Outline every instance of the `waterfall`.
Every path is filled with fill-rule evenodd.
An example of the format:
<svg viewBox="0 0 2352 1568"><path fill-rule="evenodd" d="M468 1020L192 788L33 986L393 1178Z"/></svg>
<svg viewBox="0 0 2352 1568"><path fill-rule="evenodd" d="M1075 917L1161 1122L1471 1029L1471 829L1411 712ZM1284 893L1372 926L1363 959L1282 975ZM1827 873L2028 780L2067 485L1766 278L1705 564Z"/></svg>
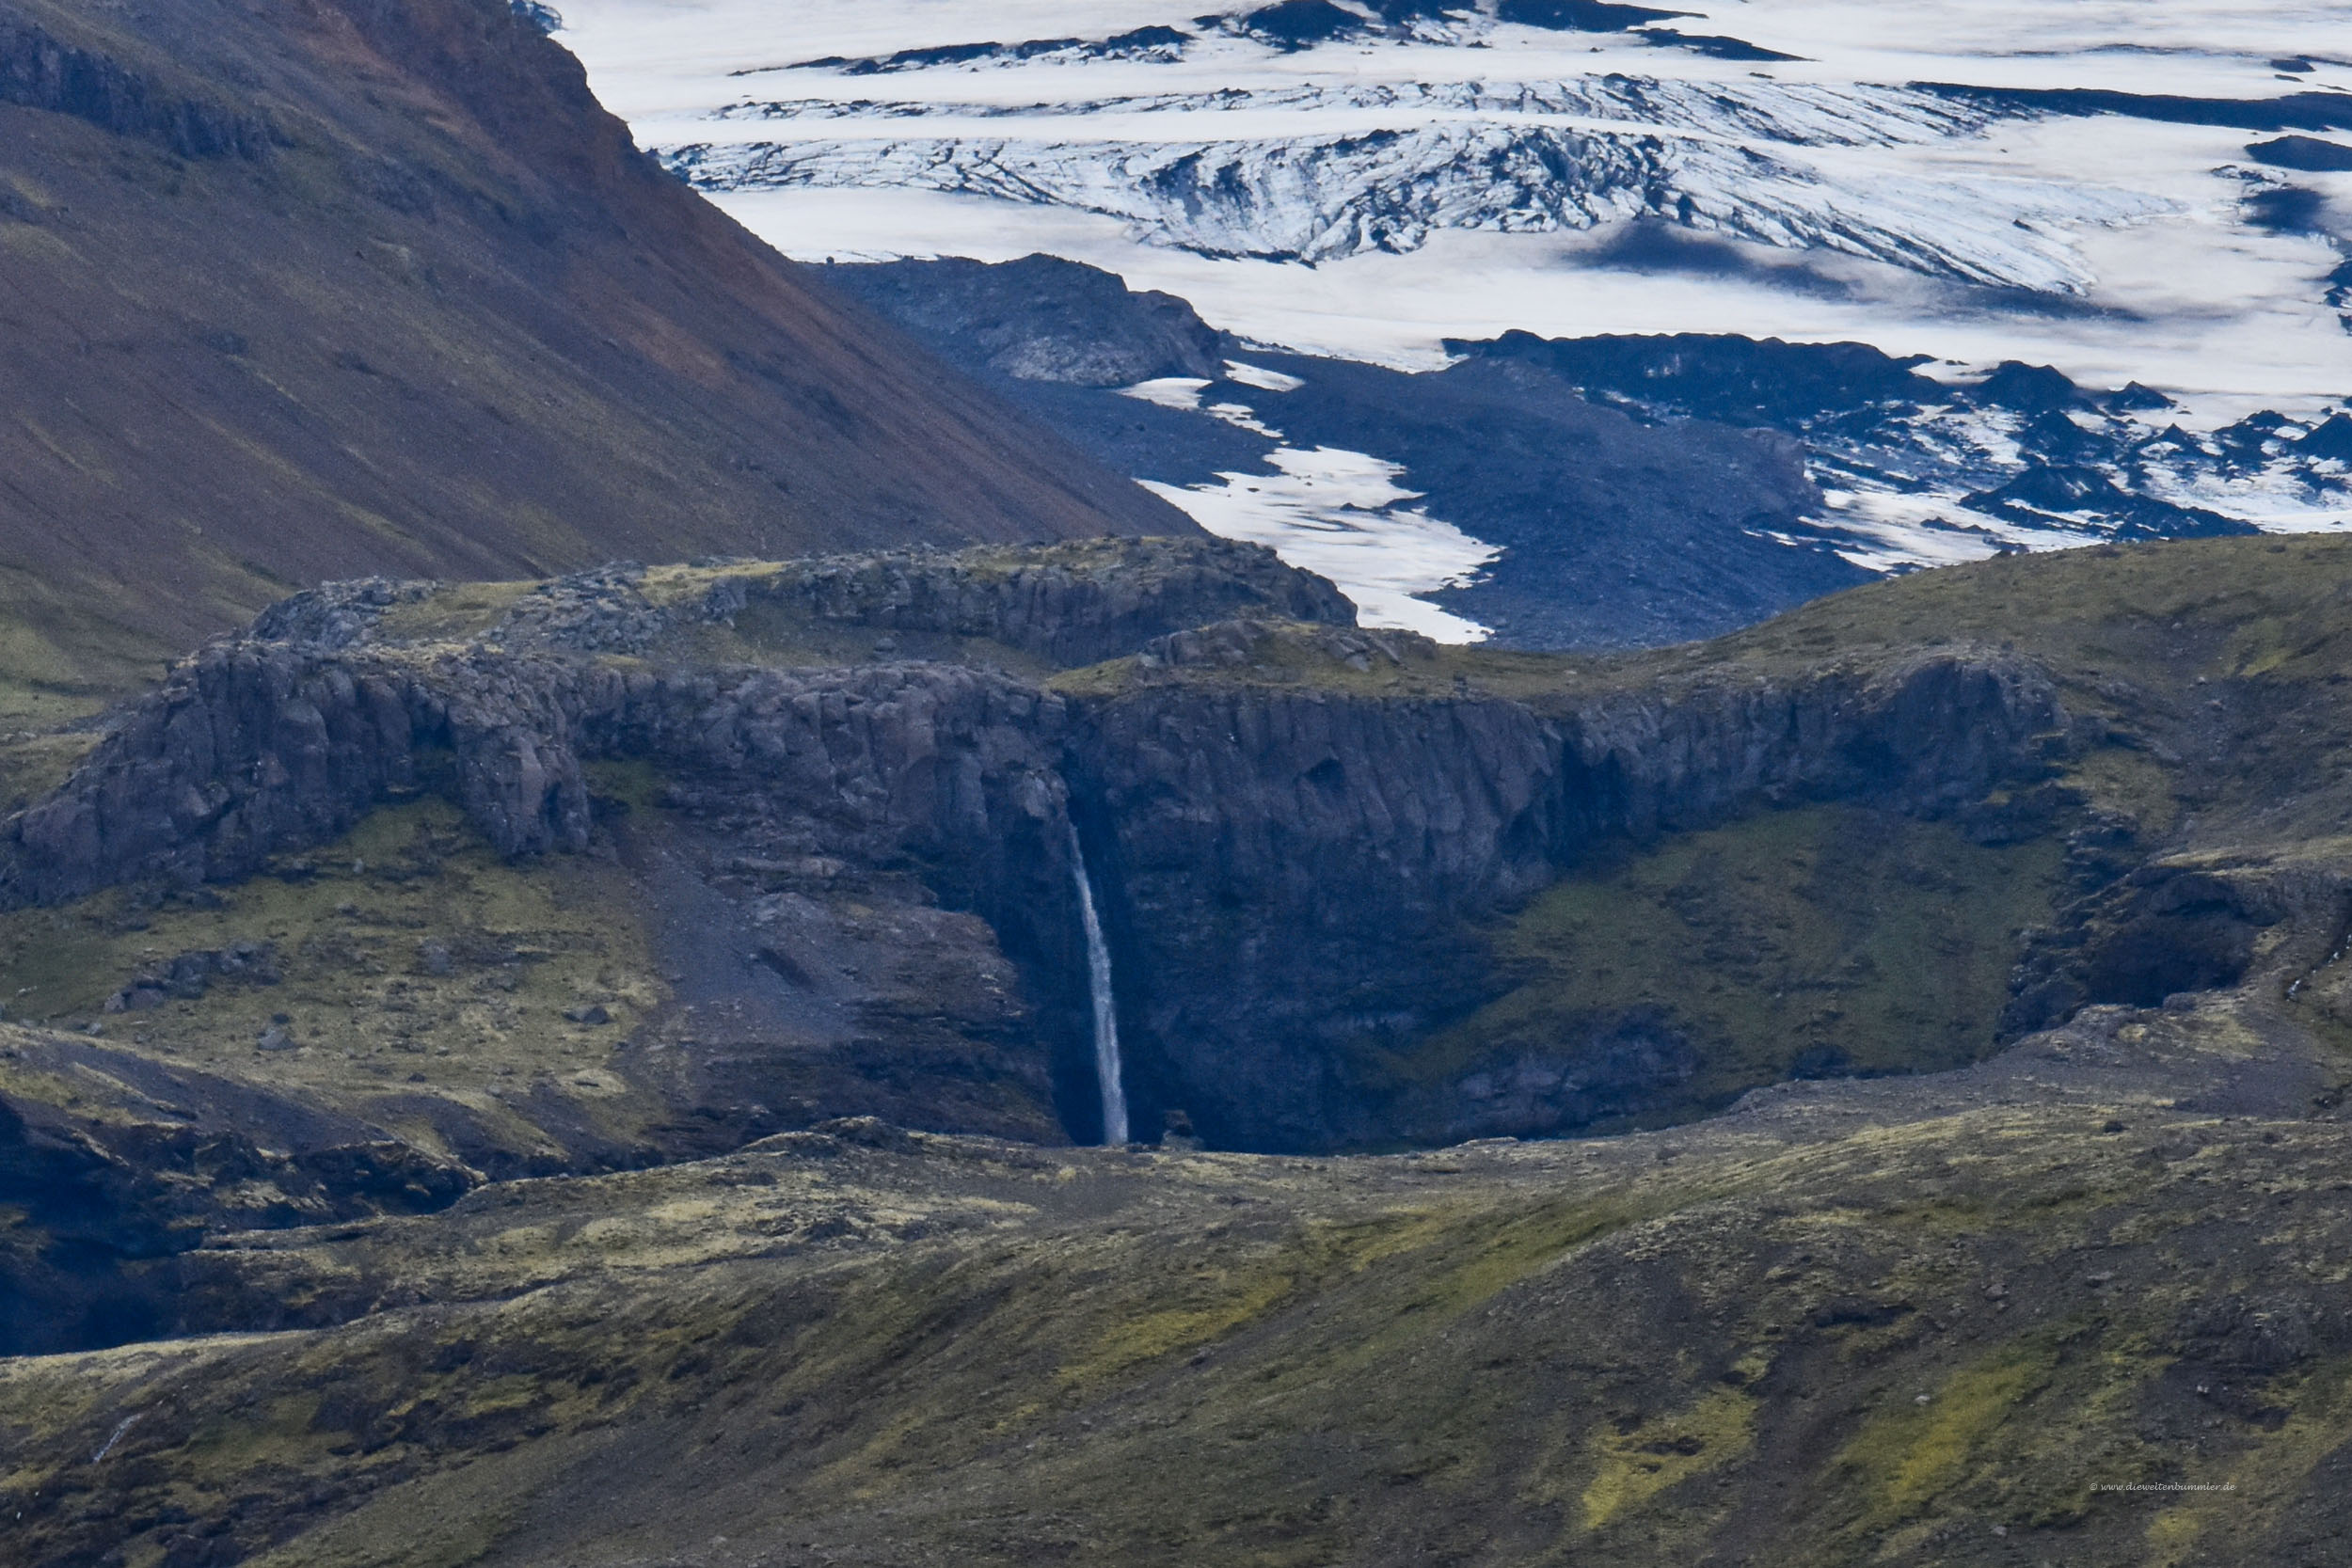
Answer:
<svg viewBox="0 0 2352 1568"><path fill-rule="evenodd" d="M1088 950L1097 1077L1100 1087L1104 1144L1121 1146L1129 1139L1128 1116L1117 1025L1115 995L1109 952L1104 934L1074 822L1069 828L1073 870Z"/></svg>

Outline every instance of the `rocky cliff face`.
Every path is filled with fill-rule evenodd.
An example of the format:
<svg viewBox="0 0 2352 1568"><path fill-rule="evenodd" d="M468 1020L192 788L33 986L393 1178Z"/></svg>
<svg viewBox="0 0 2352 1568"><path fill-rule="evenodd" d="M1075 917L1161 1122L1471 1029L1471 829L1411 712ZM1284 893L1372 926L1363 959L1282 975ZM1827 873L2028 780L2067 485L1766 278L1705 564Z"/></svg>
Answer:
<svg viewBox="0 0 2352 1568"><path fill-rule="evenodd" d="M950 550L912 548L766 563L725 562L650 577L643 565L621 564L533 585L471 630L480 641L501 649L642 654L695 626L735 624L745 614L880 634L906 632L977 640L1066 668L1131 654L1152 639L1242 613L1270 614L1296 622L1353 626L1355 607L1327 580L1290 566L1263 546L1203 537L1184 540L1108 538L1057 546ZM283 600L255 620L252 638L336 648L419 641L416 630L385 624L392 611L434 598L437 585L378 579L331 584Z"/></svg>
<svg viewBox="0 0 2352 1568"><path fill-rule="evenodd" d="M1071 664L1241 606L1302 619L1353 620L1343 596L1257 546L1137 540L1045 553L894 554L796 563L766 571L710 569L658 605L642 592L643 570L595 573L529 592L469 642L416 642L385 635L385 614L430 594L424 585L352 584L303 594L262 617L250 637L215 643L183 664L157 693L134 706L67 787L8 825L16 852L0 874L0 896L44 905L141 878L189 885L252 876L269 856L338 836L375 801L433 784L450 791L501 854L584 849L592 813L583 760L638 756L697 779L724 778L796 821L797 849L873 858L897 847L990 859L1012 793L1031 818L1057 813L1059 785L1049 781L1064 721L1058 698L989 672L919 662L811 671L621 666L577 655L644 651L666 633L779 604L814 621L963 634Z"/></svg>
<svg viewBox="0 0 2352 1568"><path fill-rule="evenodd" d="M1459 691L1406 696L1249 679L1303 641L1319 655L1402 671L1436 663L1436 650L1408 638L1234 626L1157 645L1162 670L1083 711L1073 732L1073 793L1107 882L1141 1110L1183 1111L1217 1144L1254 1148L1319 1148L1426 1136L1460 1124L1458 1085L1408 1106L1382 1083L1379 1061L1474 1005L1492 986L1475 924L1531 895L1605 845L1708 826L1745 811L1811 800L1865 800L1919 816L1946 816L2044 771L2044 746L2062 737L2067 718L2047 677L2021 659L1963 648L1878 669L1825 669L1788 680L1687 679L1565 701ZM1539 1132L1591 1118L1571 1100L1487 1132ZM1636 1104L1672 1087L1674 1064L1662 1058L1616 1090ZM1560 1040L1553 1077L1597 1053L1588 1041Z"/></svg>
<svg viewBox="0 0 2352 1568"><path fill-rule="evenodd" d="M261 157L283 136L266 119L206 96L188 96L118 58L62 40L24 18L0 17L0 103L72 116L118 135L152 140L183 158Z"/></svg>
<svg viewBox="0 0 2352 1568"><path fill-rule="evenodd" d="M783 601L818 619L888 630L923 631L989 638L1062 666L1079 666L1131 654L1156 637L1251 612L1303 623L1352 626L1355 607L1326 579L1283 564L1262 546L1222 541L1138 540L1065 551L1059 560L1032 551L906 552L794 564L765 582L746 578L715 591L707 611L734 612L764 598ZM1110 561L1088 560L1107 551Z"/></svg>
<svg viewBox="0 0 2352 1568"><path fill-rule="evenodd" d="M0 1423L14 1438L0 1512L28 1562L582 1562L613 1548L714 1563L1229 1560L1856 1562L2146 1562L2153 1528L2183 1564L2328 1561L2344 1522L2345 1033L2350 1026L2352 546L2305 540L2120 550L1920 575L1716 644L1605 662L1443 649L1350 627L1246 619L1164 635L1126 659L1062 672L997 639L903 630L924 659L801 663L841 622L696 609L746 566L618 571L575 584L361 590L314 602L336 644L247 639L230 663L131 712L53 800L128 833L210 787L235 812L290 799L262 741L287 712L321 756L408 749L415 770L342 837L265 857L261 874L183 887L151 878L0 917ZM1110 920L1137 1106L1295 1157L1054 1148L1093 1085L1049 1082L1086 1021L1065 832L1074 822ZM519 746L576 759L586 847L502 856L465 815L457 752L414 717L499 703ZM1332 1160L1299 1155L1311 1141L1431 1141L1594 1126L1667 1128ZM1812 1067L1772 1052L1840 1008L1847 1058ZM1515 988L1456 1026L1414 1030L1485 973ZM403 774L296 760L340 789ZM408 683L363 727L363 682ZM274 805L288 844L324 831ZM517 777L487 740L467 767ZM57 873L19 838L0 857Z"/></svg>
<svg viewBox="0 0 2352 1568"><path fill-rule="evenodd" d="M185 887L237 879L342 833L381 800L439 791L505 856L586 851L598 833L595 765L643 765L663 779L662 802L723 854L705 869L754 910L761 961L804 991L825 964L792 955L804 888L799 867L828 863L898 880L891 908L970 911L993 933L957 972L981 975L1001 949L1038 1010L982 1029L1028 1027L1073 1132L1094 1136L1086 978L1069 845L1075 821L1110 932L1137 1129L1148 1138L1178 1112L1220 1147L1318 1149L1458 1132L1478 1086L1401 1091L1380 1064L1492 993L1478 926L1549 884L1601 846L1703 827L1760 807L1815 800L1861 800L1916 816L1946 816L2039 775L2067 720L2049 682L2022 659L1967 648L1765 679L1718 674L1501 689L1458 674L1434 643L1344 627L1345 601L1254 550L1129 544L1087 562L896 556L668 576L615 571L525 592L468 640L421 642L397 635L418 594L379 585L313 594L272 613L250 638L210 647L130 713L67 785L11 822L0 890L17 903L50 904L141 879ZM1239 605L1327 624L1248 620L1162 635L1130 661L1045 681L958 663L907 662L787 670L678 661L679 639L779 605L807 622L951 632L1070 663L1181 617ZM1665 1104L1676 1080L1671 1052L1613 1084L1612 1105ZM1596 1102L1568 1093L1497 1130L1544 1132L1592 1118ZM1554 1076L1616 1047L1562 1041Z"/></svg>

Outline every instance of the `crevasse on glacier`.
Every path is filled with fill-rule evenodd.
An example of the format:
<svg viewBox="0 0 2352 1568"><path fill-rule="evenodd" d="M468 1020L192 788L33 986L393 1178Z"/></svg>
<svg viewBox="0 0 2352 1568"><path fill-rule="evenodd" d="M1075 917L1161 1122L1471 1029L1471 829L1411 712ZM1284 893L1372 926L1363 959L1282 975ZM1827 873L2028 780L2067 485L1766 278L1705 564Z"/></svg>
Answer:
<svg viewBox="0 0 2352 1568"><path fill-rule="evenodd" d="M1144 241L1214 256L1326 261L1371 251L1410 252L1442 230L1545 233L1653 216L1696 230L1792 249L1830 249L1957 281L2075 294L2094 280L2074 245L2049 223L2122 223L2167 210L2160 198L2105 186L2004 179L1847 174L1810 156L1819 150L1930 142L1974 127L1979 118L1931 93L1901 89L1670 83L1615 77L1582 83L1279 89L1099 102L1024 117L1020 135L988 130L1005 112L982 105L778 102L735 105L723 118L815 134L673 146L660 154L671 168L706 189L848 188L926 190L1071 208L1124 219ZM1120 123L1120 137L1041 135L1057 119L1080 116L1074 124ZM1273 115L1297 124L1274 135L1217 135ZM957 135L925 134L929 123L951 122ZM866 135L839 134L850 117Z"/></svg>

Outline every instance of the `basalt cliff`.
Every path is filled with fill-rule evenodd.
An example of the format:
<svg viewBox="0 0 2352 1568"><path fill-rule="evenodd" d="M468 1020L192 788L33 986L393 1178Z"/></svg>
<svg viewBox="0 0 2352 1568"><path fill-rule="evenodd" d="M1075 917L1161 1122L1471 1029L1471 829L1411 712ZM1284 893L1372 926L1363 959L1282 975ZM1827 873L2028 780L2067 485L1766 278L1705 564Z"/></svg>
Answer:
<svg viewBox="0 0 2352 1568"><path fill-rule="evenodd" d="M2352 553L2332 541L2212 541L2000 561L1855 591L1722 641L1600 658L1486 651L1358 627L1343 597L1250 546L1109 540L601 571L514 584L341 583L284 602L93 726L10 743L0 867L0 1188L9 1351L65 1353L0 1367L0 1409L25 1455L0 1483L45 1560L706 1563L1038 1560L1039 1553L1490 1560L1862 1561L1906 1540L1937 1560L2127 1562L2160 1535L2195 1562L2212 1520L2099 1487L2291 1471L2250 1515L2287 1560L2337 1528L2326 1479L2352 1325L2326 1292L2352 1217L2326 1176L2344 1091L2352 899L2339 736ZM1112 1008L1134 1144L1103 1150L1097 1000ZM1109 992L1089 962L1081 888L1100 911Z"/></svg>
<svg viewBox="0 0 2352 1568"><path fill-rule="evenodd" d="M1836 802L1921 822L2005 816L1986 797L2042 786L2074 738L2053 680L2027 659L1973 643L1759 674L1706 667L1655 673L1482 661L1410 636L1358 630L1343 598L1253 546L1142 544L600 573L512 590L468 618L452 602L495 595L381 582L333 586L271 610L247 636L215 641L129 709L62 785L9 820L0 897L39 909L113 896L172 903L321 860L388 802L437 803L509 865L554 855L612 857L642 907L695 902L698 945L723 944L787 1012L814 993L846 889L914 918L967 935L935 981L960 995L1019 974L1005 1019L1034 1018L1018 1049L1035 1085L1053 1076L1064 1130L1084 1140L1093 1071L1076 893L1082 851L1113 949L1130 1096L1148 1132L1172 1120L1218 1148L1302 1150L1561 1130L1681 1104L1690 1042L1623 1018L1512 1068L1548 1077L1549 1094L1490 1105L1455 1085L1400 1090L1378 1066L1493 997L1485 927L1606 851L1805 802ZM785 646L799 627L875 643L858 662L809 666ZM944 1106L913 1118L944 1131L1008 1131ZM759 1130L881 1107L820 1100ZM156 990L124 975L124 1007Z"/></svg>

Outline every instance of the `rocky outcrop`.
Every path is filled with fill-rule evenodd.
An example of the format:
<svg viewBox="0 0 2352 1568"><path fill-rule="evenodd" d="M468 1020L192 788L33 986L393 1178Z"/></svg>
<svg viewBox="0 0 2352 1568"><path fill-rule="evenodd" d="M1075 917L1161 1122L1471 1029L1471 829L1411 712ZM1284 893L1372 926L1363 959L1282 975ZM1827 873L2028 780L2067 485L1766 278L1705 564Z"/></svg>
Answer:
<svg viewBox="0 0 2352 1568"><path fill-rule="evenodd" d="M543 582L523 593L476 641L507 651L645 654L674 632L735 621L748 610L779 612L791 622L981 639L1071 668L1133 653L1153 639L1240 615L1343 626L1354 626L1355 607L1327 580L1283 563L1272 550L1244 542L1154 539L1106 539L1048 548L901 549L772 563L708 562L655 586L642 564L619 563ZM332 584L291 597L256 619L249 635L259 640L340 648L403 641L384 626L388 611L433 597L440 585L373 578Z"/></svg>
<svg viewBox="0 0 2352 1568"><path fill-rule="evenodd" d="M182 666L160 691L133 709L61 792L19 816L7 828L13 852L0 878L0 895L19 902L53 903L129 879L154 879L186 886L252 875L271 854L309 847L342 832L377 800L440 782L457 797L489 838L508 854L585 845L589 804L571 735L580 720L623 700L619 676L576 663L454 657L422 661L360 652L324 654L289 645L242 641L213 645Z"/></svg>
<svg viewBox="0 0 2352 1568"><path fill-rule="evenodd" d="M1614 1032L1600 1089L1552 1062L1432 1097L1383 1084L1381 1062L1492 993L1479 924L1542 890L1603 844L1707 827L1762 807L1840 799L1928 817L1973 811L1996 785L2028 785L2065 743L2067 718L2046 678L2015 657L1962 646L1873 666L1834 664L1765 677L1727 670L1502 693L1438 679L1438 650L1408 635L1258 620L1158 637L1136 659L1058 691L991 670L918 661L803 671L607 659L563 647L563 617L628 598L659 617L642 575L617 570L534 594L540 635L518 637L519 610L469 643L397 644L367 627L404 594L380 586L315 597L263 625L322 628L317 643L246 640L210 647L127 716L64 788L8 823L0 893L16 903L56 903L116 882L234 880L342 832L377 801L432 788L449 796L505 855L587 848L598 817L587 769L600 758L648 762L745 898L775 899L822 883L792 869L824 862L927 891L876 895L914 940L968 956L904 991L914 1008L989 969L991 944L923 921L977 914L1019 970L1036 1012L942 1006L965 1040L1032 1027L1055 1064L1057 1098L1073 1132L1089 1127L1087 972L1068 845L1075 820L1109 931L1137 1127L1148 1137L1175 1112L1222 1148L1323 1148L1458 1132L1470 1100L1538 1131L1574 1124L1689 1070L1681 1045ZM1120 546L1145 558L1132 573L907 555L719 571L679 603L712 616L755 587L831 615L988 630L1002 641L1097 638L1240 592L1335 610L1259 553ZM819 989L787 942L761 960L814 996ZM778 929L865 921L844 904Z"/></svg>
<svg viewBox="0 0 2352 1568"><path fill-rule="evenodd" d="M1401 1101L1382 1080L1380 1060L1484 999L1491 983L1473 923L1538 891L1601 844L1717 824L1742 811L1811 800L1864 800L1923 816L1958 812L2001 783L2037 778L2066 718L2047 679L2019 659L1964 650L1915 658L1887 671L1827 671L1774 681L1700 679L1570 703L1536 704L1475 695L1412 700L1238 681L1146 684L1086 712L1074 728L1073 786L1114 934L1138 1127L1181 1109L1220 1148L1326 1148L1453 1132L1457 1111ZM1170 666L1223 661L1250 641L1218 629L1158 645ZM1688 1071L1672 1040L1615 1053L1650 1066L1653 1089ZM1551 1116L1492 1131L1538 1131L1577 1124L1598 1112L1569 1091ZM1611 1069L1608 1104L1639 1098L1643 1085ZM1553 1062L1550 1088L1569 1076Z"/></svg>
<svg viewBox="0 0 2352 1568"><path fill-rule="evenodd" d="M1047 553L978 550L957 553L909 551L792 563L766 591L819 619L889 629L941 632L990 638L1069 667L1132 654L1152 639L1242 614L1343 626L1355 625L1355 608L1328 580L1284 564L1264 546L1219 540L1203 543L1156 540L1103 541ZM755 593L749 582L714 589L714 597Z"/></svg>
<svg viewBox="0 0 2352 1568"><path fill-rule="evenodd" d="M2048 676L2031 662L1994 650L1963 646L1910 656L1886 668L1827 668L1778 679L1731 673L1604 696L1561 716L1569 798L1582 837L1621 832L1641 838L1718 823L1735 810L1809 800L1868 799L1917 815L1944 815L1976 801L1998 784L2042 774L2042 764L2067 745L2068 717Z"/></svg>
<svg viewBox="0 0 2352 1568"><path fill-rule="evenodd" d="M1044 254L995 265L960 259L827 268L827 277L942 350L949 359L1020 381L1095 388L1123 388L1160 377L1220 375L1230 341L1204 323L1186 302L1161 293L1129 291L1117 276Z"/></svg>
<svg viewBox="0 0 2352 1568"><path fill-rule="evenodd" d="M262 158L281 137L264 118L174 90L105 53L75 46L21 20L0 17L0 102L72 116L119 135L156 141L183 158Z"/></svg>
<svg viewBox="0 0 2352 1568"><path fill-rule="evenodd" d="M585 848L593 817L582 761L600 755L643 755L682 770L689 796L717 776L790 817L801 850L875 855L994 835L1006 809L1045 815L1057 800L1048 765L1060 710L1057 700L1010 679L948 666L890 665L821 672L625 672L582 661L473 653L416 660L392 652L315 650L246 641L207 648L109 736L62 791L13 819L0 891L19 903L54 903L123 881L152 879L184 886L253 875L274 854L302 849L342 833L377 800L436 785L449 792L503 854Z"/></svg>
<svg viewBox="0 0 2352 1568"><path fill-rule="evenodd" d="M2235 987L2265 974L2287 996L2340 1022L2349 1016L2345 980L2336 967L2352 944L2352 878L2327 861L2244 852L2157 856L2099 879L2077 874L2087 890L2049 928L2028 931L2002 1022L2005 1037L2016 1037L2063 1022L2086 1007L2106 1005L2152 1009L2196 992ZM2097 824L2074 835L2074 861L2112 860L2119 833L2112 825Z"/></svg>
<svg viewBox="0 0 2352 1568"><path fill-rule="evenodd" d="M387 610L430 598L441 585L427 581L403 581L377 577L328 583L293 595L266 609L247 628L246 636L257 641L300 643L321 648L341 649L373 641Z"/></svg>

